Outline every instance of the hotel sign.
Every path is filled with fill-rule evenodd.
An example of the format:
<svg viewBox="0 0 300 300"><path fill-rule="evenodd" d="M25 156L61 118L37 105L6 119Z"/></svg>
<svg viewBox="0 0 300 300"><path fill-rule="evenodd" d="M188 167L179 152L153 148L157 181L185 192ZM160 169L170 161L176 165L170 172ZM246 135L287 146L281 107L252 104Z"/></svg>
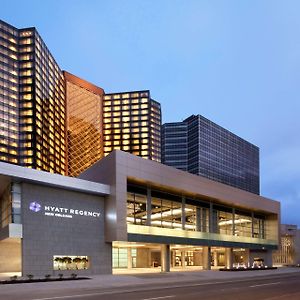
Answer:
<svg viewBox="0 0 300 300"><path fill-rule="evenodd" d="M100 212L87 210L83 210L79 209L62 207L47 205L42 206L40 203L34 201L30 203L29 208L32 212L38 213L42 212L45 216L53 217L66 218L73 218L73 216L87 217L90 218L99 218L101 214Z"/></svg>

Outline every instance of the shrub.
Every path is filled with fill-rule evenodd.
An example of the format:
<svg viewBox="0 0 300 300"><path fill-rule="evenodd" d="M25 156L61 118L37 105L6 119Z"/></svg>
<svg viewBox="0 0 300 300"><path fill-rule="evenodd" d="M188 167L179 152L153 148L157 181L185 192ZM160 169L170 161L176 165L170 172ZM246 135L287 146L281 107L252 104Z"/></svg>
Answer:
<svg viewBox="0 0 300 300"><path fill-rule="evenodd" d="M31 280L34 278L34 275L31 274L27 274L29 275L26 275L30 281Z"/></svg>
<svg viewBox="0 0 300 300"><path fill-rule="evenodd" d="M59 274L58 275L59 279L62 279L63 278L63 274L61 273Z"/></svg>
<svg viewBox="0 0 300 300"><path fill-rule="evenodd" d="M17 275L13 275L15 276L11 276L10 278L12 281L16 281L18 277Z"/></svg>
<svg viewBox="0 0 300 300"><path fill-rule="evenodd" d="M74 280L77 276L77 274L73 273L72 272L71 276Z"/></svg>

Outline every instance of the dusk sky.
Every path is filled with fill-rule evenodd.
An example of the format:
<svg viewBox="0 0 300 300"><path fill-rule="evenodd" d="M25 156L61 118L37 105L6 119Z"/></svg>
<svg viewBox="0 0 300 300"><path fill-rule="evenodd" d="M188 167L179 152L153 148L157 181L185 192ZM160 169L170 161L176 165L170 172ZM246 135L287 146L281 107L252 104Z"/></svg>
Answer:
<svg viewBox="0 0 300 300"><path fill-rule="evenodd" d="M0 18L18 28L35 26L61 68L104 88L106 93L115 92L149 89L153 98L162 104L163 122L180 121L192 114L200 114L260 147L261 195L281 201L282 207L282 222L300 226L300 121L300 1L251 0L247 1L157 0L118 1L86 0L38 0L14 1L0 0Z"/></svg>

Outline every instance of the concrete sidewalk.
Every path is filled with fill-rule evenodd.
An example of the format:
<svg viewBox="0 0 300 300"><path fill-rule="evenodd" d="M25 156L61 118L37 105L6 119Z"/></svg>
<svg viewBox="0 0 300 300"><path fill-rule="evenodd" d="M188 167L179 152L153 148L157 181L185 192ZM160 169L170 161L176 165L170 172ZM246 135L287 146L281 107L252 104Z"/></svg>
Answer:
<svg viewBox="0 0 300 300"><path fill-rule="evenodd" d="M231 280L242 280L248 277L254 277L287 274L298 272L300 272L300 268L280 268L273 270L250 271L232 272L222 272L214 270L208 271L194 271L182 272L160 273L139 274L129 275L100 275L90 276L90 280L67 281L57 282L33 283L19 284L5 285L1 285L1 291L16 290L25 290L29 289L41 290L50 288L57 291L65 289L78 289L82 290L93 289L105 289L131 287L141 288L144 286L152 287L164 285L166 286L171 285L180 285L188 282L192 283L211 282Z"/></svg>

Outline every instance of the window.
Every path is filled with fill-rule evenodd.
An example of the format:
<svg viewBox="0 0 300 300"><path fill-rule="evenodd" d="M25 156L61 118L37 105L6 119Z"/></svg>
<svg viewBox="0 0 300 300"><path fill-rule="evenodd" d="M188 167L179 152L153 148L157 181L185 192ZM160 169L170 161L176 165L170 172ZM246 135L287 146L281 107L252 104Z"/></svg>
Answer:
<svg viewBox="0 0 300 300"><path fill-rule="evenodd" d="M56 270L80 270L89 269L90 267L90 261L88 256L79 256L61 255L54 255L53 258L53 269Z"/></svg>

